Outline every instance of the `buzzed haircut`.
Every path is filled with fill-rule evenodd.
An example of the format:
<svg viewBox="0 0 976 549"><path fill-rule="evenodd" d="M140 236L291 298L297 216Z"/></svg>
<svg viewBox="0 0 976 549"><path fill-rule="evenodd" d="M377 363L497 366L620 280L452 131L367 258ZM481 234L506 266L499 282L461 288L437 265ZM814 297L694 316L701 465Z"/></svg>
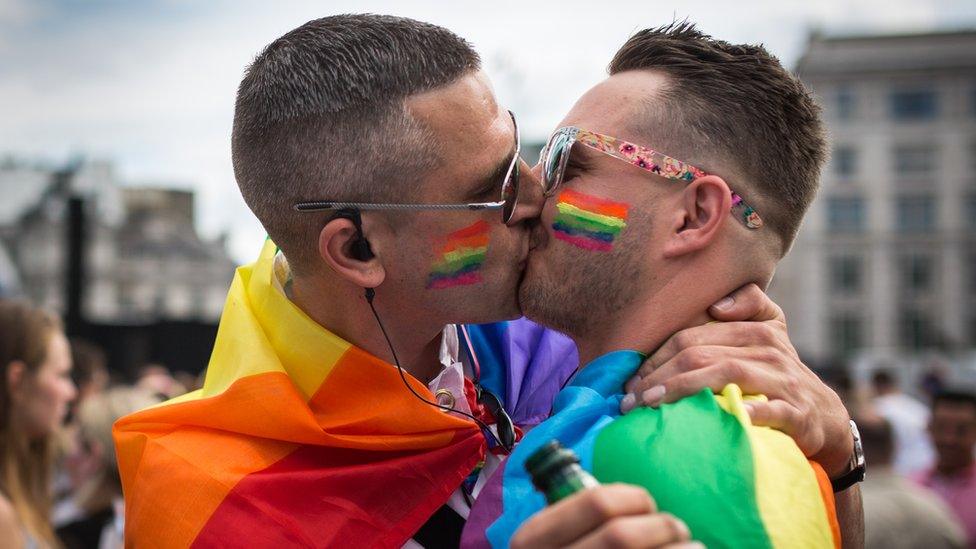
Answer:
<svg viewBox="0 0 976 549"><path fill-rule="evenodd" d="M782 241L781 254L785 254L794 239L804 214L816 193L822 166L826 158L826 140L819 107L802 83L761 46L733 44L710 37L687 22L675 22L667 26L639 31L623 45L610 63L608 70L611 75L632 70L656 70L668 76L669 84L661 95L648 99L646 124L650 133L661 127L669 145L679 150L662 150L710 172L708 160L729 167L734 174L715 173L731 180L728 184L757 209L764 222Z"/></svg>
<svg viewBox="0 0 976 549"><path fill-rule="evenodd" d="M865 418L856 418L866 460L872 464L883 465L891 465L894 452L894 436L892 427L886 419L879 417L867 417Z"/></svg>
<svg viewBox="0 0 976 549"><path fill-rule="evenodd" d="M872 385L875 390L879 392L888 391L893 389L897 389L898 385L894 375L890 370L883 369L875 372L872 376Z"/></svg>
<svg viewBox="0 0 976 549"><path fill-rule="evenodd" d="M932 408L933 410L941 404L947 404L957 406L970 406L975 416L976 414L976 392L961 390L946 390L934 395L932 402Z"/></svg>
<svg viewBox="0 0 976 549"><path fill-rule="evenodd" d="M468 42L444 28L406 18L365 14L332 16L313 20L283 35L266 47L246 70L237 93L232 140L232 154L235 176L245 201L286 256L295 272L308 272L315 261L317 236L328 214L297 213L292 208L295 202L311 200L375 201L408 202L420 183L419 179L438 162L431 136L407 111L404 102L407 97L447 85L480 67L480 58Z"/></svg>

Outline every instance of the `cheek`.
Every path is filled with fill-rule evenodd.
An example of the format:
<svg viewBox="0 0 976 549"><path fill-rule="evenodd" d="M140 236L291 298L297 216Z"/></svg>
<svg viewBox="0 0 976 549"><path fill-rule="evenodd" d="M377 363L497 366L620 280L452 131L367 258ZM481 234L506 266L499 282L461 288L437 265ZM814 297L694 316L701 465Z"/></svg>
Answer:
<svg viewBox="0 0 976 549"><path fill-rule="evenodd" d="M45 381L39 388L43 400L47 405L53 409L65 405L73 396L73 387L68 380L56 377L54 377Z"/></svg>
<svg viewBox="0 0 976 549"><path fill-rule="evenodd" d="M560 193L550 227L552 236L556 239L576 248L593 252L608 252L612 250L615 242L627 225L629 204L613 201L569 189L565 189Z"/></svg>
<svg viewBox="0 0 976 549"><path fill-rule="evenodd" d="M430 268L426 283L427 290L439 290L481 283L483 279L481 271L488 257L489 246L491 242L490 227L483 219L436 240L432 245L434 260Z"/></svg>

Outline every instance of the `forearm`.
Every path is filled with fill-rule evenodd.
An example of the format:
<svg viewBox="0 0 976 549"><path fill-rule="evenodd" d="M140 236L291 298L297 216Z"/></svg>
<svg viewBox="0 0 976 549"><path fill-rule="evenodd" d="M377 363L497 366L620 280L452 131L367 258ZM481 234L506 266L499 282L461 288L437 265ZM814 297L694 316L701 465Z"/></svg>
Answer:
<svg viewBox="0 0 976 549"><path fill-rule="evenodd" d="M864 517L862 499L859 485L855 485L835 495L835 499L838 523L839 523L843 549L851 548L860 549L864 547Z"/></svg>

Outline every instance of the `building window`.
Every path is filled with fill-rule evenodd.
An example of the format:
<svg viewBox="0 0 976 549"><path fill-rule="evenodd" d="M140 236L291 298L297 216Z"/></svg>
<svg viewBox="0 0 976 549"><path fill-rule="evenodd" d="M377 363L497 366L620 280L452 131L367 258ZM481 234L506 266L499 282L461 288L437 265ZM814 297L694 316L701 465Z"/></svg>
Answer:
<svg viewBox="0 0 976 549"><path fill-rule="evenodd" d="M831 344L833 351L836 356L843 356L851 354L854 351L863 347L863 333L862 320L857 316L850 314L841 314L830 318L830 330Z"/></svg>
<svg viewBox="0 0 976 549"><path fill-rule="evenodd" d="M929 120L935 119L938 113L938 103L936 93L932 90L898 90L892 92L890 96L891 117L897 121Z"/></svg>
<svg viewBox="0 0 976 549"><path fill-rule="evenodd" d="M907 234L932 232L935 228L936 216L936 205L934 197L930 195L914 195L896 197L896 227L898 232Z"/></svg>
<svg viewBox="0 0 976 549"><path fill-rule="evenodd" d="M933 327L928 316L916 309L903 309L900 320L900 340L903 346L909 349L917 350L932 346L934 338Z"/></svg>
<svg viewBox="0 0 976 549"><path fill-rule="evenodd" d="M837 90L836 99L837 117L841 120L849 120L854 118L856 105L855 100L855 96L852 90L846 87L842 87Z"/></svg>
<svg viewBox="0 0 976 549"><path fill-rule="evenodd" d="M831 291L834 293L854 293L860 291L862 284L862 262L860 257L843 255L830 258L829 269L830 267L830 277Z"/></svg>
<svg viewBox="0 0 976 549"><path fill-rule="evenodd" d="M907 175L911 176L928 175L933 173L936 169L937 164L936 159L936 148L931 145L925 144L923 145L901 145L895 146L892 152L893 156L893 168L896 175L901 176Z"/></svg>
<svg viewBox="0 0 976 549"><path fill-rule="evenodd" d="M863 198L855 197L834 197L827 200L827 215L828 231L838 233L850 232L855 233L862 232L865 226L865 202Z"/></svg>
<svg viewBox="0 0 976 549"><path fill-rule="evenodd" d="M850 177L856 174L857 168L857 152L853 147L847 146L838 146L834 151L832 160L835 174L842 177Z"/></svg>
<svg viewBox="0 0 976 549"><path fill-rule="evenodd" d="M934 272L934 261L933 257L923 254L910 254L900 258L899 272L903 289L908 292L920 292L928 290L933 286Z"/></svg>

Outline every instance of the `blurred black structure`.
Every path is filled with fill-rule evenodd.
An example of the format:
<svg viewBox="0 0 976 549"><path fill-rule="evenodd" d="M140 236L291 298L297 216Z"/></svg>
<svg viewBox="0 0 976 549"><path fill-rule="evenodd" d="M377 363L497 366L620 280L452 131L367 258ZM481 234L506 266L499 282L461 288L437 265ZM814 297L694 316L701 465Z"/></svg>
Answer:
<svg viewBox="0 0 976 549"><path fill-rule="evenodd" d="M85 258L91 256L85 253L87 220L86 216L85 199L75 196L69 200L66 242L68 247L65 283L65 325L67 334L87 339L103 348L106 352L110 369L133 379L141 367L148 363L158 363L166 365L172 372L184 371L195 374L200 372L207 366L217 330L216 324L198 321L155 320L139 324L113 324L92 322L85 318L83 309L86 271Z"/></svg>

